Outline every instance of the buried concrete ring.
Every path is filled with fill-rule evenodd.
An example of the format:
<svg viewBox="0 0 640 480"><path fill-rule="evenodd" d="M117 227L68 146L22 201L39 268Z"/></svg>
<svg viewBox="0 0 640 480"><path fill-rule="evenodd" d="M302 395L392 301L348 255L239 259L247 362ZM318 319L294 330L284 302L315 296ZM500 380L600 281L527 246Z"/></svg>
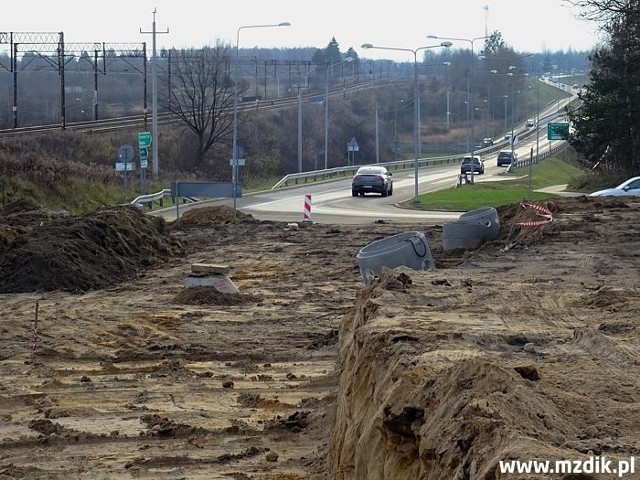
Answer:
<svg viewBox="0 0 640 480"><path fill-rule="evenodd" d="M473 249L478 248L484 241L491 241L495 239L499 233L500 225L499 218L496 209L492 207L486 207L473 210L462 214L456 222L451 222L443 224L443 251L449 251L461 248L466 249Z"/></svg>
<svg viewBox="0 0 640 480"><path fill-rule="evenodd" d="M428 270L434 268L434 261L426 237L423 233L415 231L408 231L377 240L361 248L356 258L358 262L363 281L366 285L377 275L381 267L385 266L392 269L400 266L404 266L416 270Z"/></svg>

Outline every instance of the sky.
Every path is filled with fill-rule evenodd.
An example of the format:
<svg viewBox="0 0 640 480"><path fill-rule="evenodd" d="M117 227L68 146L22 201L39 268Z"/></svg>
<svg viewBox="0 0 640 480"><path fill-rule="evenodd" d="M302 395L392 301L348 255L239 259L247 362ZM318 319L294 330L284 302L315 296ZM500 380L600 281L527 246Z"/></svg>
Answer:
<svg viewBox="0 0 640 480"><path fill-rule="evenodd" d="M64 32L65 42L147 43L148 52L152 52L154 11L156 26L156 48L202 48L220 41L232 47L248 48L254 47L275 48L310 47L324 49L334 37L343 53L353 46L360 58L414 61L412 50L437 44L442 40L428 40L427 35L470 39L484 36L486 32L500 31L505 42L519 52L541 52L545 50L588 50L598 43L598 25L578 18L579 10L562 0L454 0L434 1L398 0L387 2L325 0L321 2L305 2L290 0L244 0L238 3L200 0L109 0L105 2L22 0L4 5L0 32ZM364 43L404 50L361 49ZM454 41L454 48L470 48L470 41ZM273 25L289 21L290 27L255 27L259 25ZM474 40L474 48L479 50L483 43ZM6 50L6 46L0 45L0 51Z"/></svg>

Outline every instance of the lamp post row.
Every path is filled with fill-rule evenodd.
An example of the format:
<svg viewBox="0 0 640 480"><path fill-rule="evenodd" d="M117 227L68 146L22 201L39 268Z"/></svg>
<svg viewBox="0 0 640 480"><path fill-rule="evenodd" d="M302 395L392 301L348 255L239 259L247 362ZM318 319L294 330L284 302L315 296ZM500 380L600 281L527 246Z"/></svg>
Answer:
<svg viewBox="0 0 640 480"><path fill-rule="evenodd" d="M237 196L238 159L237 133L238 121L238 74L239 52L240 32L244 29L280 27L290 26L290 22L282 22L277 24L246 25L238 27L237 31L236 42L235 62L234 69L234 81L233 126L232 155L232 184L233 206L235 212L237 204L236 198Z"/></svg>
<svg viewBox="0 0 640 480"><path fill-rule="evenodd" d="M370 49L380 49L412 52L414 56L414 151L415 155L414 170L415 185L414 190L414 202L418 202L419 191L418 186L418 177L420 145L420 117L418 87L417 56L418 51L440 47L450 47L453 41L465 41L470 43L472 56L473 57L474 41L489 38L486 36L471 38L440 37L435 35L428 35L427 38L443 40L440 44L420 47L414 49L394 47L375 46L371 44L363 44L361 48ZM236 208L238 165L238 148L237 141L238 119L238 72L240 33L242 29L279 27L290 26L288 21L274 24L245 25L238 27L236 38L236 50L234 72L234 85L232 159L232 178L234 211ZM328 110L329 88L329 73L334 66L353 61L353 57L349 57L328 66L326 72L325 111L324 169L328 169L328 126L329 114ZM470 118L470 89L469 84L473 69L473 60L468 74L467 97L467 119L468 125ZM448 129L450 118L449 93L449 86L447 86L447 109L446 118ZM471 171L471 182L473 183L474 167ZM469 135L467 135L467 152L469 149ZM444 62L443 65L450 66L451 62ZM473 160L473 146L470 152ZM154 28L155 26L155 9L154 11ZM507 97L505 94L505 107Z"/></svg>
<svg viewBox="0 0 640 480"><path fill-rule="evenodd" d="M328 66L326 70L325 87L325 95L324 102L325 108L324 131L324 170L328 169L328 151L329 137L328 133L329 129L329 73L333 67L341 64L353 61L353 57L348 56L342 60L332 64Z"/></svg>
<svg viewBox="0 0 640 480"><path fill-rule="evenodd" d="M413 49L396 47L376 46L369 43L362 44L362 48L367 49L375 49L401 51L411 52L414 57L413 87L414 105L414 181L414 202L419 203L419 173L420 131L420 119L419 115L420 109L419 105L418 84L418 70L417 53L420 51L433 48L444 47L448 48L453 44L449 41L443 41L440 44L420 47Z"/></svg>
<svg viewBox="0 0 640 480"><path fill-rule="evenodd" d="M474 53L474 42L478 40L483 40L489 38L488 36L484 36L469 38L443 37L434 35L428 35L427 38L432 39L439 39L453 41L460 41L469 42L471 49L471 62L467 76L467 130L470 124L470 133L467 133L466 151L471 153L471 184L474 184L475 159L474 157L475 143L469 138L473 136L473 130L475 115L475 109L474 111L473 118L471 118L470 86L473 73L475 60Z"/></svg>

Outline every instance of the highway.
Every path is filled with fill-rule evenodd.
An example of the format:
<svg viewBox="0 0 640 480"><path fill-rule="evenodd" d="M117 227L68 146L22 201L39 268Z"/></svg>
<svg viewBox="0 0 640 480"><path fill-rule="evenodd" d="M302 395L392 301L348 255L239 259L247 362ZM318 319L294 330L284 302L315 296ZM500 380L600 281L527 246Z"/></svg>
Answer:
<svg viewBox="0 0 640 480"><path fill-rule="evenodd" d="M409 207L415 193L415 178L413 169L393 171L394 183L394 194L388 198L373 194L355 197L351 196L351 177L329 182L313 183L246 194L236 200L237 211L251 215L258 220L271 221L299 222L304 220L305 195L311 195L311 221L318 223L345 224L364 224L376 221L428 224L433 225L456 220L462 212L450 212L417 210ZM549 105L540 112L538 133L517 142L514 148L521 160L529 158L533 148L533 154L561 145L564 141L548 141L546 121L559 121L556 115L571 98ZM418 173L418 192L422 194L442 189L456 187L460 167L456 164L422 167ZM482 156L485 166L485 175L474 175L474 182L500 181L528 175L528 168L522 168L511 174L506 174L507 166L498 167L496 163L497 152ZM181 214L188 209L211 205L224 205L233 206L233 198L224 198L184 205L179 208ZM176 219L176 207L155 211L169 221ZM513 132L521 133L526 129L520 124Z"/></svg>
<svg viewBox="0 0 640 480"><path fill-rule="evenodd" d="M350 178L321 183L316 183L248 194L236 199L236 207L238 211L251 215L258 220L271 221L299 222L304 220L305 195L311 195L311 221L318 223L345 224L361 224L383 221L391 223L415 223L433 225L456 220L462 212L449 212L416 210L410 208L410 203L414 196L415 178L413 169L393 172L394 182L394 193L389 198L374 194L352 197ZM423 194L442 189L455 187L458 180L459 168L457 164L420 168L418 175L419 194ZM474 182L499 181L527 175L529 169L525 168L510 174L505 173L508 168L496 166L497 152L482 157L485 163L485 175L474 175ZM535 135L526 140L518 142L514 148L522 160L529 157L532 147L535 154L537 144L540 150L562 143L562 141L549 142L546 137L546 128L541 125L539 131L540 139L538 143ZM183 205L179 207L180 214L189 209L213 205L222 205L233 206L233 199L224 198ZM172 207L153 213L160 214L169 221L176 219L176 208Z"/></svg>

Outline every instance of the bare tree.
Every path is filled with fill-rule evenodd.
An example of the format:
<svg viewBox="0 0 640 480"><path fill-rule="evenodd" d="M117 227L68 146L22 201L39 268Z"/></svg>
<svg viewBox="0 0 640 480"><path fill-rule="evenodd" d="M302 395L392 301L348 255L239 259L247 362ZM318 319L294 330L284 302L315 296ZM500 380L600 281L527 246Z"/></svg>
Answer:
<svg viewBox="0 0 640 480"><path fill-rule="evenodd" d="M564 2L578 7L583 10L580 15L583 19L608 22L621 16L636 16L640 14L638 11L638 0L561 0Z"/></svg>
<svg viewBox="0 0 640 480"><path fill-rule="evenodd" d="M229 74L230 59L228 53L228 48L219 43L213 47L209 47L199 50L172 51L172 71L169 83L171 86L166 97L162 101L164 108L180 118L184 123L197 137L197 144L195 150L195 157L185 165L193 171L201 167L207 153L216 142L228 140L233 130L234 86Z"/></svg>

